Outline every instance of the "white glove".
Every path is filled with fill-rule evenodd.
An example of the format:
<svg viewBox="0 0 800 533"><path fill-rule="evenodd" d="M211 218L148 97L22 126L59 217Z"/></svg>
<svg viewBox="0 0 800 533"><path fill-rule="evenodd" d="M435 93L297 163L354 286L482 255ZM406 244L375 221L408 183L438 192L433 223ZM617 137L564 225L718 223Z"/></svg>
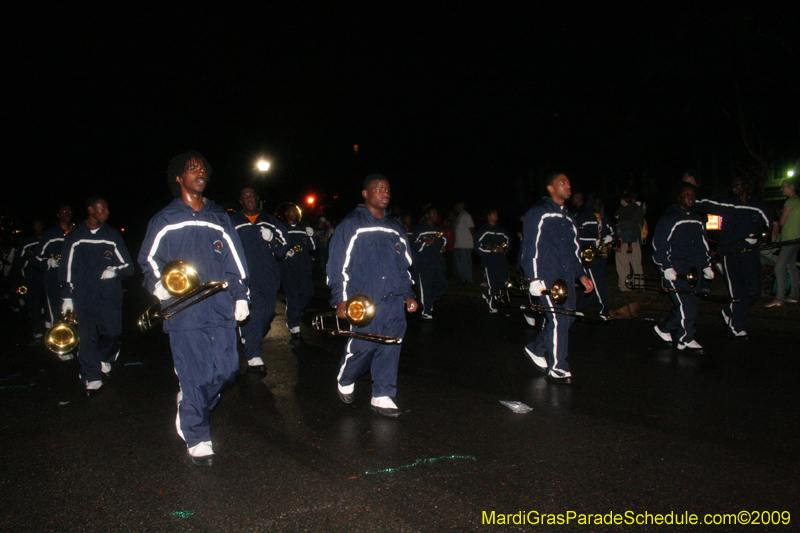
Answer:
<svg viewBox="0 0 800 533"><path fill-rule="evenodd" d="M265 241L269 242L273 240L273 233L271 229L265 227L261 227L260 230L262 237Z"/></svg>
<svg viewBox="0 0 800 533"><path fill-rule="evenodd" d="M103 272L101 275L101 280L105 280L115 278L117 274L117 271L115 267L107 267Z"/></svg>
<svg viewBox="0 0 800 533"><path fill-rule="evenodd" d="M547 288L544 282L540 280L531 280L529 287L529 291L531 295L536 296L540 296L542 291L547 289Z"/></svg>
<svg viewBox="0 0 800 533"><path fill-rule="evenodd" d="M754 245L758 242L756 238L746 238L745 240L748 244L753 245Z"/></svg>
<svg viewBox="0 0 800 533"><path fill-rule="evenodd" d="M293 248L291 248L286 252L285 257L287 258L291 258L294 254L295 256L295 252Z"/></svg>
<svg viewBox="0 0 800 533"><path fill-rule="evenodd" d="M249 315L249 311L248 302L245 300L237 300L235 303L234 319L238 322L244 321Z"/></svg>
<svg viewBox="0 0 800 533"><path fill-rule="evenodd" d="M310 227L306 227L306 233L309 237L313 237L314 235L314 230Z"/></svg>
<svg viewBox="0 0 800 533"><path fill-rule="evenodd" d="M664 272L664 276L666 280L671 281L675 281L677 278L677 273L674 268L670 268L665 271Z"/></svg>
<svg viewBox="0 0 800 533"><path fill-rule="evenodd" d="M160 300L163 301L172 297L167 290L163 286L160 280L155 285L154 295Z"/></svg>
<svg viewBox="0 0 800 533"><path fill-rule="evenodd" d="M69 310L70 311L74 308L73 301L71 298L65 298L64 300L63 298L62 308L61 310L62 314L66 314Z"/></svg>
<svg viewBox="0 0 800 533"><path fill-rule="evenodd" d="M705 279L712 280L714 277L714 272L712 268L711 267L707 267L703 269L703 275Z"/></svg>
<svg viewBox="0 0 800 533"><path fill-rule="evenodd" d="M595 242L595 247L598 248L601 246L601 242L598 238Z"/></svg>
<svg viewBox="0 0 800 533"><path fill-rule="evenodd" d="M612 242L613 241L613 237L612 235L608 235L603 239L603 243L607 244Z"/></svg>
<svg viewBox="0 0 800 533"><path fill-rule="evenodd" d="M54 258L48 258L47 263L48 269L55 269L59 268L59 262Z"/></svg>

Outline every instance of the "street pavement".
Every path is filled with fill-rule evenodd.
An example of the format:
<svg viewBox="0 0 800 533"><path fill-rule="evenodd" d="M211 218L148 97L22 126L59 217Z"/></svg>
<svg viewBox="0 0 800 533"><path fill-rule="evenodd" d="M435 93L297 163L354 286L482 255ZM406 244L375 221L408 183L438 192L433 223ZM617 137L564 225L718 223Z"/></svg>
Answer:
<svg viewBox="0 0 800 533"><path fill-rule="evenodd" d="M733 531L738 526L579 525L577 516L618 514L623 519L642 520L646 513L679 516L765 511L790 513L790 524L760 527L768 531L799 530L798 454L800 401L797 311L752 319L748 343L729 340L711 304L702 304L697 337L708 349L702 356L679 353L655 340L651 329L663 311L644 307L639 318L602 325L575 322L569 339L575 386L549 385L522 351L537 333L515 310L489 315L476 287L454 289L436 306L432 322L411 315L401 359L397 402L404 414L393 420L370 411L371 382L368 375L356 383L355 401L347 406L337 398L335 376L345 340L311 330L312 314L328 310L324 294L314 300L303 324L303 343L294 346L279 313L264 347L269 374L264 379L242 372L212 414L212 436L217 459L212 468L193 467L175 430L177 384L166 335L159 330L142 335L133 329L146 299L132 282L126 291L124 350L100 396L82 397L76 362L62 363L41 347L29 347L23 320L4 311L5 341L0 349L0 391L3 459L0 474L2 531L172 532L360 531ZM545 513L577 513L568 524L530 524ZM515 413L500 401L523 402L531 411Z"/></svg>

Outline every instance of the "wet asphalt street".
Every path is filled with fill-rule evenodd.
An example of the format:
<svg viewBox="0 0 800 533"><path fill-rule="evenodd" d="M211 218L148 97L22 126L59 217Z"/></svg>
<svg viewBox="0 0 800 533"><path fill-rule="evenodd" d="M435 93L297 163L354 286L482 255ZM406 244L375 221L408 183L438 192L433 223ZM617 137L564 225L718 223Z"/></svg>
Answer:
<svg viewBox="0 0 800 533"><path fill-rule="evenodd" d="M639 319L599 326L577 322L571 332L570 360L577 383L572 388L547 383L522 352L537 332L514 313L487 314L482 301L455 293L438 304L433 322L411 317L401 360L397 403L405 413L396 420L370 412L370 376L356 383L356 402L347 406L338 399L334 381L344 339L326 336L308 327L313 310L306 314L302 345L292 346L281 315L276 318L264 349L269 372L265 380L243 372L212 414L212 436L218 461L209 469L192 466L174 429L177 387L166 336L160 330L140 335L131 326L144 304L128 296L123 351L102 394L88 400L81 395L77 363L61 363L41 347L28 348L21 320L6 315L5 341L0 349L0 382L2 462L0 478L2 531L208 532L311 531L667 531L799 531L800 364L797 320L753 319L748 343L725 339L722 322L701 304L698 338L708 347L706 356L685 355L659 344L650 331L660 312L644 312ZM498 516L520 513L535 520L537 513L706 515L743 511L789 511L790 525L753 526L577 525L498 525ZM513 412L499 401L521 401L533 409L524 415ZM323 297L311 304L323 311Z"/></svg>

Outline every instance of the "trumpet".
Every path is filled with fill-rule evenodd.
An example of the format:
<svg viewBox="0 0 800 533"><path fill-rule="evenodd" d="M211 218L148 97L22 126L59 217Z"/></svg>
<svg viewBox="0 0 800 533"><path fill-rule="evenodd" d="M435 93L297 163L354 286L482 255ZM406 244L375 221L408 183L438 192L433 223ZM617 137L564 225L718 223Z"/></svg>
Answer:
<svg viewBox="0 0 800 533"><path fill-rule="evenodd" d="M147 331L160 322L168 319L180 312L219 292L227 289L228 281L210 281L199 285L199 275L193 267L184 261L177 260L166 264L162 270L161 283L170 295L178 300L163 309L160 302L152 305L138 318L138 325L141 331Z"/></svg>
<svg viewBox="0 0 800 533"><path fill-rule="evenodd" d="M296 254L302 252L303 248L304 247L300 244L297 244L292 248Z"/></svg>
<svg viewBox="0 0 800 533"><path fill-rule="evenodd" d="M442 237L444 232L440 231L436 231L435 235L429 235L425 238L424 243L425 246L429 246L434 244L436 239L438 239Z"/></svg>
<svg viewBox="0 0 800 533"><path fill-rule="evenodd" d="M585 248L587 249L582 250L580 254L580 256L581 260L587 263L591 262L593 259L595 255L594 251L590 248Z"/></svg>
<svg viewBox="0 0 800 533"><path fill-rule="evenodd" d="M77 316L75 310L71 309L62 315L61 319L52 327L46 331L44 338L45 345L49 350L58 355L64 355L73 351L79 345L79 336L77 330Z"/></svg>
<svg viewBox="0 0 800 533"><path fill-rule="evenodd" d="M714 296L702 291L697 290L683 290L665 286L662 280L661 276L650 276L629 274L625 280L626 287L630 289L639 289L658 292L691 295L712 302L727 304L738 302L740 300L732 298L719 296ZM696 267L690 267L689 272L685 274L678 274L676 278L687 282L691 289L694 289L699 281L699 275Z"/></svg>
<svg viewBox="0 0 800 533"><path fill-rule="evenodd" d="M24 282L20 282L15 288L14 291L16 295L23 297L27 295L28 289Z"/></svg>
<svg viewBox="0 0 800 533"><path fill-rule="evenodd" d="M402 343L402 338L393 337L375 334L342 329L339 323L339 318L336 311L332 311L314 316L312 324L315 329L337 336L342 336L384 344L398 344ZM368 326L374 317L375 307L373 303L366 295L356 294L349 298L346 303L347 322L352 326L360 328ZM327 326L325 318L334 318L334 325Z"/></svg>
<svg viewBox="0 0 800 533"><path fill-rule="evenodd" d="M523 278L511 278L504 283L504 288L498 290L495 296L498 301L505 304L511 304L512 293L524 292L528 298L528 304L518 306L521 311L532 311L538 313L553 313L580 318L588 322L599 323L609 323L613 319L609 316L592 313L585 313L573 309L550 306L546 306L533 300L529 290L530 280ZM568 286L564 280L558 279L553 284L553 288L540 291L542 295L550 295L556 305L562 304L568 298Z"/></svg>

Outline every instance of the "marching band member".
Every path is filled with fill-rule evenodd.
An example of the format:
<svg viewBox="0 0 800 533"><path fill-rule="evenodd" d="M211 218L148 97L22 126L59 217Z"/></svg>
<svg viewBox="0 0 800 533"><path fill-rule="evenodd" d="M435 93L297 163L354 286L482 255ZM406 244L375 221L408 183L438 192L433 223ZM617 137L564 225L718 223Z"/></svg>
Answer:
<svg viewBox="0 0 800 533"><path fill-rule="evenodd" d="M56 214L58 222L55 226L46 230L42 236L35 258L35 262L44 273L44 282L46 297L45 327L49 328L57 322L63 305L60 288L58 272L63 242L65 237L72 229L73 210L68 204L61 204ZM61 360L68 360L73 358L72 354L61 355Z"/></svg>
<svg viewBox="0 0 800 533"><path fill-rule="evenodd" d="M290 331L293 339L300 339L300 317L307 307L314 295L314 289L312 275L312 252L316 250L317 245L313 229L300 221L300 210L294 203L285 203L278 207L277 213L285 222L285 236L288 247L284 259L280 262L281 280L286 297L286 312L287 320L286 324Z"/></svg>
<svg viewBox="0 0 800 533"><path fill-rule="evenodd" d="M595 297L598 303L600 316L609 316L611 310L609 301L605 276L605 268L607 264L607 253L603 257L601 249L608 249L614 239L614 232L612 223L603 213L604 200L597 195L592 204L593 212L584 209L576 215L576 223L578 227L580 245L582 250L590 249L593 254L593 259L585 264L587 272L594 285L594 290L591 296L579 296L576 310L583 311Z"/></svg>
<svg viewBox="0 0 800 533"><path fill-rule="evenodd" d="M239 200L242 210L232 215L232 221L240 238L250 272L249 284L250 294L250 314L247 321L241 327L244 344L243 356L248 361L248 371L265 374L266 370L262 356L263 341L269 331L275 312L277 293L280 286L281 274L278 260L283 258L288 246L285 236L286 230L282 222L275 217L259 209L259 196L253 187L244 187L241 191Z"/></svg>
<svg viewBox="0 0 800 533"><path fill-rule="evenodd" d="M423 319L432 320L433 305L445 295L448 284L446 274L446 267L443 254L448 241L444 235L443 228L437 224L438 213L435 208L430 207L425 210L423 222L416 227L411 238L413 263L412 270L416 286L419 293L419 302L421 306L421 315Z"/></svg>
<svg viewBox="0 0 800 533"><path fill-rule="evenodd" d="M162 328L169 334L175 368L180 384L176 425L178 433L185 442L193 465L211 466L214 458L209 419L210 411L217 405L222 389L234 382L239 366L235 330L237 321L244 321L249 314L247 288L247 265L239 237L226 211L203 195L211 174L211 169L204 157L195 151L174 157L168 166L167 179L175 199L151 219L138 259L144 274L144 287L165 303L171 303L172 298L160 281L163 267L171 261L182 260L193 266L199 274L201 283L212 281L228 281L228 290L213 295L167 320Z"/></svg>
<svg viewBox="0 0 800 533"><path fill-rule="evenodd" d="M35 259L35 254L40 246L45 227L42 219L37 219L32 223L33 233L21 242L18 248L19 252L15 257L15 264L13 268L16 284L22 283L26 288L25 298L27 307L29 322L33 335L33 343L38 342L42 339L44 331L44 322L42 316L43 305L45 301L44 282L43 274L39 269Z"/></svg>
<svg viewBox="0 0 800 533"><path fill-rule="evenodd" d="M110 377L111 365L119 356L122 327L122 307L123 293L121 281L135 273L129 253L119 232L106 224L109 214L108 204L104 198L93 196L86 201L88 217L65 236L62 249L62 259L59 271L63 302L62 314L74 309L77 315L77 328L80 344L78 358L81 366L80 377L85 387L85 394L90 397L100 392L103 384L102 377Z"/></svg>
<svg viewBox="0 0 800 533"><path fill-rule="evenodd" d="M498 309L495 294L497 290L502 288L509 275L507 255L510 249L510 236L506 230L498 224L498 214L496 209L492 208L486 212L486 223L479 228L475 237L475 248L481 259L482 267L487 288L482 297L487 302L490 313L497 313Z"/></svg>
<svg viewBox="0 0 800 533"><path fill-rule="evenodd" d="M700 215L694 211L696 188L691 183L681 182L676 204L668 208L657 224L653 240L653 260L660 268L668 288L691 292L690 284L685 280L676 278L678 274L685 274L693 267L702 272L705 279L711 280L714 276L710 258L710 252L705 225ZM668 292L673 304L673 310L654 327L654 332L657 337L671 345L673 340L672 331L677 330L677 348L692 353L703 354L703 348L695 339L695 323L700 296Z"/></svg>
<svg viewBox="0 0 800 533"><path fill-rule="evenodd" d="M742 177L736 177L732 183L732 198L721 201L702 199L694 202L698 211L721 216L723 221L718 251L722 256L722 265L731 298L739 300L719 311L727 327L728 335L735 338L747 339L746 325L749 309L761 294L761 285L762 269L759 252L755 251L740 253L739 251L758 243L756 235L762 228L772 228L772 217L770 209L761 201L751 197L752 184Z"/></svg>
<svg viewBox="0 0 800 533"><path fill-rule="evenodd" d="M344 218L335 231L330 244L330 255L327 268L328 284L331 289L331 305L335 307L339 318L346 319L347 299L356 294L366 295L376 305L373 321L360 331L402 338L406 329L405 311L414 312L417 307L408 270L412 262L405 231L401 224L386 214L391 195L388 179L379 174L371 174L364 180L362 194L365 202ZM371 409L385 416L395 417L402 414L392 399L396 394L397 373L401 344L381 344L351 337L347 342L337 378L338 393L341 400L348 404L354 400L354 381L370 370L373 383Z"/></svg>
<svg viewBox="0 0 800 533"><path fill-rule="evenodd" d="M555 308L574 308L576 299L573 281L579 280L589 294L593 289L593 284L581 264L577 227L565 204L571 195L570 181L565 174L556 173L549 176L546 182L549 196L543 198L526 213L524 219L521 261L525 276L530 279L530 291L533 296L539 296L543 306ZM545 322L542 330L533 342L525 346L525 352L542 372L546 372L546 379L551 382L568 385L572 383L572 376L567 360L568 352L569 330L575 319L571 316L545 311ZM556 279L563 279L570 285L566 302L558 306L550 295L542 295L542 290L551 289Z"/></svg>

